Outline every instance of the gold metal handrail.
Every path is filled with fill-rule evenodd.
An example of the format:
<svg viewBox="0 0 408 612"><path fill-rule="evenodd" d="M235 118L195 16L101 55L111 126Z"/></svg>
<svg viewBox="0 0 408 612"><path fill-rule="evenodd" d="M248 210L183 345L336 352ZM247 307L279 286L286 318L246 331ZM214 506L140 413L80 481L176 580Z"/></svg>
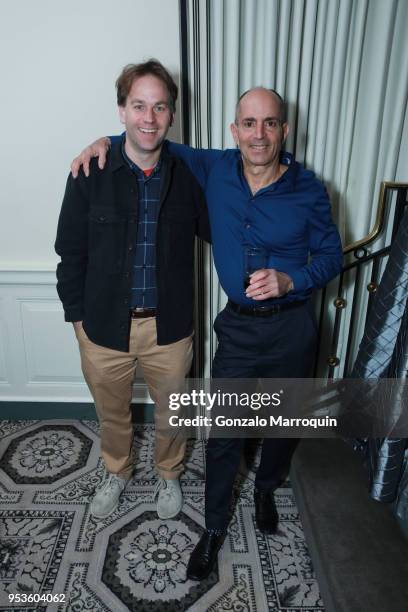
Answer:
<svg viewBox="0 0 408 612"><path fill-rule="evenodd" d="M381 181L376 218L374 225L368 235L361 239L344 247L343 252L345 254L352 252L367 245L375 240L380 233L383 227L386 201L386 194L388 190L403 189L408 189L408 183L385 181Z"/></svg>

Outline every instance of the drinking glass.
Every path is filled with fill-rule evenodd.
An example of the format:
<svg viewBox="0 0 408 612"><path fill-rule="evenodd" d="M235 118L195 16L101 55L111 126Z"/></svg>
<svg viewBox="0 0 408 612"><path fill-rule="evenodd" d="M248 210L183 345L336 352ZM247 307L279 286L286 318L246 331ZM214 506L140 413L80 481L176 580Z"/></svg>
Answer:
<svg viewBox="0 0 408 612"><path fill-rule="evenodd" d="M259 247L244 247L244 290L248 287L250 283L250 277L255 271L266 268L268 263L268 252L266 249Z"/></svg>

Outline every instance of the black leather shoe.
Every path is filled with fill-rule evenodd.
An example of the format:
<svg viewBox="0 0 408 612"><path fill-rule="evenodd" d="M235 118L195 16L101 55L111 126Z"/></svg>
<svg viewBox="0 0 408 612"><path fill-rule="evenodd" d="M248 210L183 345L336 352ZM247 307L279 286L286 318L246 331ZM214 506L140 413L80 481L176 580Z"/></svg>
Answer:
<svg viewBox="0 0 408 612"><path fill-rule="evenodd" d="M276 533L279 521L279 517L275 503L273 493L272 491L263 491L255 489L254 494L256 523L258 528L262 533L269 534Z"/></svg>
<svg viewBox="0 0 408 612"><path fill-rule="evenodd" d="M214 568L215 563L217 559L218 552L222 545L225 537L225 533L218 534L210 532L206 530L197 544L191 555L187 568L186 574L188 579L200 581L208 577L211 572Z"/></svg>

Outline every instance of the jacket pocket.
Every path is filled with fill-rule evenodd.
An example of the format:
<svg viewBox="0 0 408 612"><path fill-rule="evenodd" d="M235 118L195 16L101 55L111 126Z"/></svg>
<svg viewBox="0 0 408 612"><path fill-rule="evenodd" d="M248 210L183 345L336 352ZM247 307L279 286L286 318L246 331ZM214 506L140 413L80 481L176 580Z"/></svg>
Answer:
<svg viewBox="0 0 408 612"><path fill-rule="evenodd" d="M89 259L88 263L89 267L101 270L107 273L116 273L120 271L123 265L123 261L126 245L126 235L127 219L114 213L110 210L106 211L99 209L90 212L89 219L89 248L88 246Z"/></svg>

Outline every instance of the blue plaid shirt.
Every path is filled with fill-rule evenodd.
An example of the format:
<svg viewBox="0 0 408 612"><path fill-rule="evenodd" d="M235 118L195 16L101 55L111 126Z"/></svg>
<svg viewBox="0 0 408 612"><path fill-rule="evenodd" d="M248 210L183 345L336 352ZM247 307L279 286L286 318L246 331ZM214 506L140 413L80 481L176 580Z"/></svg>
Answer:
<svg viewBox="0 0 408 612"><path fill-rule="evenodd" d="M156 234L159 205L161 174L161 161L159 160L150 176L146 176L142 170L128 158L124 147L125 141L123 138L122 147L122 154L136 178L138 187L138 216L136 249L133 267L133 276L131 298L131 307L155 308L157 303L156 272Z"/></svg>

